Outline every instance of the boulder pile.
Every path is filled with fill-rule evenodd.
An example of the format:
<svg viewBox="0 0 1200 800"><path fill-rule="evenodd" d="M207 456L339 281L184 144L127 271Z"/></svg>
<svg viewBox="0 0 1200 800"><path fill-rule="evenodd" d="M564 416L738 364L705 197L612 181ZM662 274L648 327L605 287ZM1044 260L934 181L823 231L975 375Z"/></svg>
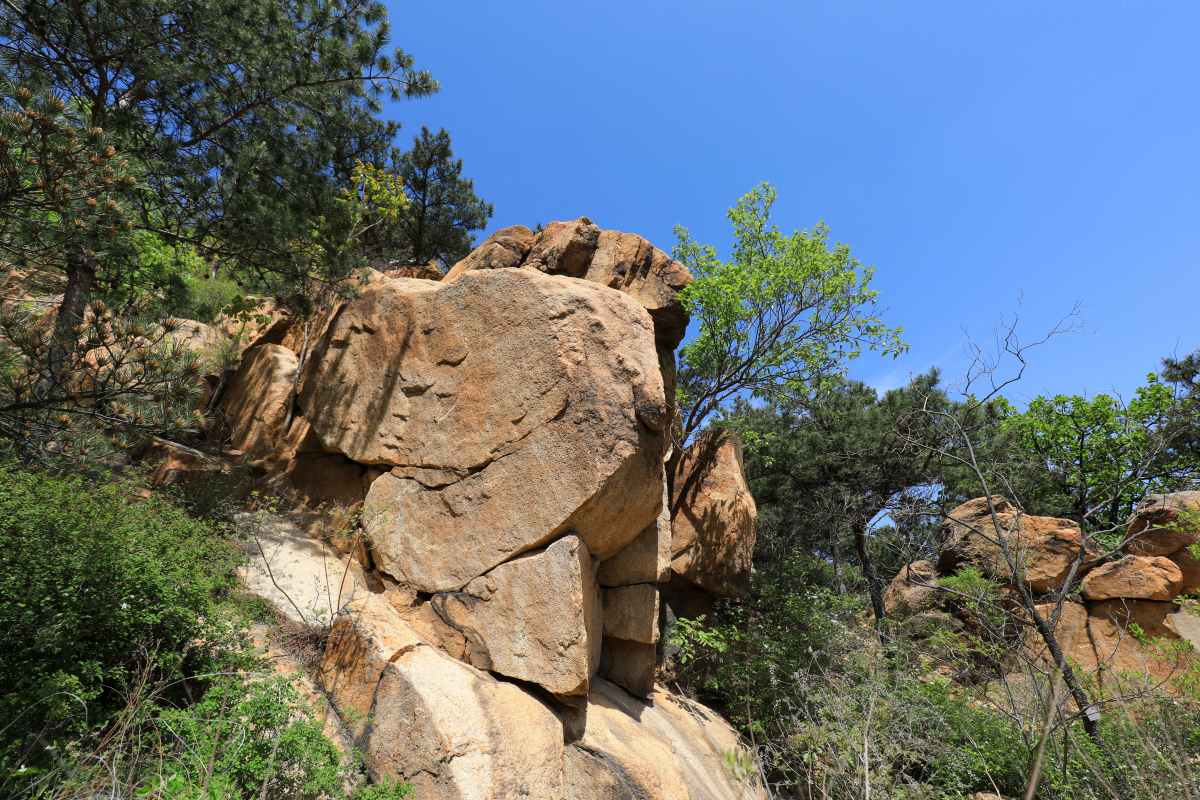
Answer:
<svg viewBox="0 0 1200 800"><path fill-rule="evenodd" d="M495 232L441 280L415 272L373 273L358 297L309 320L282 316L266 326L217 403L232 442L274 486L307 508L338 506L341 544L373 579L372 592L341 609L319 672L322 685L373 773L411 780L422 798L735 798L756 796L726 775L719 751L739 746L731 729L708 711L654 685L663 620L674 619L665 587L679 581L694 592L731 598L746 591L756 523L736 438L704 439L670 461L681 466L668 477L677 347L689 322L678 293L691 281L686 268L638 236L599 228L585 217L534 233L521 225Z"/></svg>
<svg viewBox="0 0 1200 800"><path fill-rule="evenodd" d="M1078 573L1083 576L1077 591L1065 601L1055 631L1065 654L1087 675L1102 683L1110 673L1163 679L1178 670L1186 640L1200 649L1200 617L1189 614L1182 601L1200 587L1200 561L1192 551L1200 538L1200 491L1147 496L1130 519L1121 552L1107 560L1098 545L1088 540ZM1006 498L991 497L1004 536L1020 568L1015 576L997 546L987 498L977 498L951 511L943 525L938 562L919 561L906 565L895 578L883 598L888 615L940 615L969 630L971 621L954 618L955 602L940 587L940 580L968 566L1001 583L1001 595L1015 593L1014 579L1022 580L1035 595L1047 595L1061 588L1084 543L1080 529L1074 521L1021 514ZM1030 636L1025 639L1031 657L1048 659L1041 642ZM1039 610L1048 618L1057 599L1049 596ZM1183 650L1169 646L1173 640L1181 643ZM1153 642L1166 639L1166 649Z"/></svg>

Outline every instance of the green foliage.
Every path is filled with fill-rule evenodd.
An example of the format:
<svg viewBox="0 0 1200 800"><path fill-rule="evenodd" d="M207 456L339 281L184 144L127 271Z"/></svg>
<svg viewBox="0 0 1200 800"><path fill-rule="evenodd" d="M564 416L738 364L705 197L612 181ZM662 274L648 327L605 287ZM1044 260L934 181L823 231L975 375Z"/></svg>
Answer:
<svg viewBox="0 0 1200 800"><path fill-rule="evenodd" d="M0 440L8 440L24 462L48 466L90 467L131 446L142 436L154 434L182 437L194 432L203 412L195 406L200 392L198 381L202 364L195 354L169 337L181 324L171 318L158 323L113 314L98 300L87 305L77 325L67 326L45 314L16 311L0 313Z"/></svg>
<svg viewBox="0 0 1200 800"><path fill-rule="evenodd" d="M1195 464L1169 448L1176 420L1178 399L1170 387L1151 373L1146 386L1137 389L1134 397L1126 403L1112 395L1036 397L1023 413L1014 413L1003 423L1021 461L1046 467L1042 484L1030 491L1030 499L1043 508L1053 502L1090 530L1109 533L1110 545L1120 541L1119 529L1145 494L1181 489L1194 478Z"/></svg>
<svg viewBox="0 0 1200 800"><path fill-rule="evenodd" d="M229 788L231 797L256 797L265 785L268 797L311 798L338 793L344 777L340 753L322 733L320 724L312 719L312 710L302 707L296 690L285 677L247 679L239 675L219 678L207 689L201 702L182 709L165 709L156 718L157 724L187 746L173 748L175 764L170 772L188 776L192 785L202 784L205 775L218 776ZM148 792L145 797L174 797Z"/></svg>
<svg viewBox="0 0 1200 800"><path fill-rule="evenodd" d="M875 301L878 292L869 288L874 270L862 267L845 244L830 246L825 225L786 236L768 222L776 191L763 183L744 196L727 214L734 227L734 246L731 260L721 261L713 247L692 242L686 228L678 227L674 256L688 267L694 279L680 297L699 327L698 335L680 350L678 397L683 410L682 431L685 440L725 403L739 393L774 400L809 392L829 376L839 375L865 348L895 355L906 349L899 337L902 329L885 327Z"/></svg>
<svg viewBox="0 0 1200 800"><path fill-rule="evenodd" d="M204 257L220 256L228 267L276 286L282 296L297 282L295 272L315 219L336 217L341 187L351 183L356 159L379 166L399 125L379 119L382 97L423 97L440 89L428 73L414 70L412 56L390 48L386 7L372 0L281 2L277 0L161 0L150 8L138 0L85 0L70 4L14 0L0 17L0 66L35 91L52 91L69 98L86 115L88 128L103 128L118 152L136 158L142 188L129 196L134 227L195 246ZM99 281L126 286L139 267L131 249L128 258L103 261ZM353 266L341 265L341 278Z"/></svg>
<svg viewBox="0 0 1200 800"><path fill-rule="evenodd" d="M110 135L91 123L78 104L69 102L52 91L33 92L0 80L0 279L13 267L40 269L59 265L71 250L89 249L93 257L100 246L131 227L125 215L125 192L135 184L127 161L118 156Z"/></svg>
<svg viewBox="0 0 1200 800"><path fill-rule="evenodd" d="M198 637L207 637L209 647L218 646L223 635L220 621L228 617L215 606L218 595L231 586L235 553L207 525L188 518L180 509L160 497L143 501L133 498L134 487L121 482L90 486L78 477L59 478L31 473L7 463L0 464L0 630L6 643L0 654L0 727L10 725L6 739L9 747L21 745L25 733L76 735L87 725L103 724L123 707L119 691L137 681L140 674L171 675L186 665L199 666L206 651Z"/></svg>
<svg viewBox="0 0 1200 800"><path fill-rule="evenodd" d="M404 189L411 202L393 225L382 227L365 240L380 260L398 259L401 263L423 267L436 261L444 270L468 255L475 241L471 231L485 228L494 208L475 195L473 181L461 177L463 161L454 157L449 134L442 128L436 135L423 126L420 135L414 137L412 149L393 161L393 168L403 181Z"/></svg>

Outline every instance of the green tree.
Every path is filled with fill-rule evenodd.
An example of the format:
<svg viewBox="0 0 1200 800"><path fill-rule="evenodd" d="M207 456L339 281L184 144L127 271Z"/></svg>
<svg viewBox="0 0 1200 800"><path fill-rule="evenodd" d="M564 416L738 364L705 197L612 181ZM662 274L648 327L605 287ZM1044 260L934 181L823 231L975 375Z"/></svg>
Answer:
<svg viewBox="0 0 1200 800"><path fill-rule="evenodd" d="M380 165L398 125L378 119L381 97L419 97L437 91L439 85L426 73L413 70L413 58L400 50L387 52L390 31L384 6L373 0L298 0L74 0L67 2L4 0L5 12L0 18L0 64L16 82L35 91L52 88L83 108L91 125L114 137L115 149L142 171L141 189L132 195L131 223L174 240L187 241L251 274L268 287L293 286L311 241L312 220L337 214L339 187L350 183L356 158ZM66 258L69 297L115 288L129 278L128 262L88 255L100 249L83 243ZM330 281L345 276L354 265L342 262Z"/></svg>
<svg viewBox="0 0 1200 800"><path fill-rule="evenodd" d="M844 373L847 364L866 348L897 356L906 346L900 341L901 328L887 328L876 304L877 291L869 288L873 270L862 266L841 243L830 247L826 225L785 235L768 223L776 191L764 182L745 195L727 214L734 227L733 257L723 262L713 247L693 242L686 228L678 227L674 257L689 267L694 281L682 294L683 303L699 326L698 335L681 349L677 395L681 410L681 444L685 442L734 396L748 394L758 399L779 400L807 393L827 377Z"/></svg>
<svg viewBox="0 0 1200 800"><path fill-rule="evenodd" d="M495 208L476 196L472 180L462 178L463 161L454 157L449 134L443 128L435 135L423 126L420 135L413 138L413 148L393 161L392 170L402 178L404 190L410 201L408 208L391 225L372 233L368 241L381 261L399 261L402 265L423 266L435 261L444 270L470 254L475 238L470 231L484 229Z"/></svg>
<svg viewBox="0 0 1200 800"><path fill-rule="evenodd" d="M1177 398L1171 387L1150 373L1146 386L1140 387L1129 401L1103 393L1090 397L1060 395L1035 398L1024 412L1011 415L1005 423L1020 466L1022 462L1034 468L1045 466L1042 485L1030 489L1029 499L1043 508L1057 506L1085 528L1095 532L1114 532L1123 526L1137 504L1147 493L1177 490L1194 479L1194 463L1170 447L1172 440L1181 432Z"/></svg>

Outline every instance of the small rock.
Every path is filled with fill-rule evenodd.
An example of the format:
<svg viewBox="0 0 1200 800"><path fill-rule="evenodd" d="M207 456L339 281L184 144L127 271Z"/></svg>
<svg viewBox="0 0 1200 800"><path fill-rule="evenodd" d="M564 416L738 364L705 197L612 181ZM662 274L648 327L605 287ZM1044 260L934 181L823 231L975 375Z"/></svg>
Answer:
<svg viewBox="0 0 1200 800"><path fill-rule="evenodd" d="M603 607L603 633L604 637L654 644L658 641L659 592L654 584L639 584L617 588L602 589Z"/></svg>

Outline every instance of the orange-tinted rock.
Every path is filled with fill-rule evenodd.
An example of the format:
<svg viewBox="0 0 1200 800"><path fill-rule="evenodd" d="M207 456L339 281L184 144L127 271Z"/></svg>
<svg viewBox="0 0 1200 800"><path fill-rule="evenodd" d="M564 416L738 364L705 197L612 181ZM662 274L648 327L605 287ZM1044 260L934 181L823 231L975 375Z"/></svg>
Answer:
<svg viewBox="0 0 1200 800"><path fill-rule="evenodd" d="M603 621L603 636L618 639L654 644L658 641L659 595L657 586L652 583L602 589Z"/></svg>
<svg viewBox="0 0 1200 800"><path fill-rule="evenodd" d="M629 544L617 554L599 564L597 579L601 586L615 587L637 584L664 582L671 578L671 527L669 497L664 479L662 508L657 519L646 528Z"/></svg>
<svg viewBox="0 0 1200 800"><path fill-rule="evenodd" d="M539 233L532 244L523 266L552 274L558 274L576 278L585 277L602 231L585 216L569 222L552 222Z"/></svg>
<svg viewBox="0 0 1200 800"><path fill-rule="evenodd" d="M671 351L678 346L685 333L689 318L679 298L679 293L691 282L691 275L685 266L637 235L604 230L599 236L596 250L583 278L628 293L644 306L654 319L657 338Z"/></svg>
<svg viewBox="0 0 1200 800"><path fill-rule="evenodd" d="M1122 598L1169 601L1177 596L1182 586L1182 573L1175 563L1164 557L1128 556L1117 561L1104 564L1091 571L1082 581L1081 592L1084 599L1094 601Z"/></svg>
<svg viewBox="0 0 1200 800"><path fill-rule="evenodd" d="M613 638L605 636L602 645L598 673L605 678L640 696L648 696L653 690L657 660L655 645Z"/></svg>
<svg viewBox="0 0 1200 800"><path fill-rule="evenodd" d="M154 465L148 479L152 487L160 490L174 485L195 484L202 483L223 472L224 467L221 462L187 446L157 438L153 438L135 452L136 460L145 465Z"/></svg>
<svg viewBox="0 0 1200 800"><path fill-rule="evenodd" d="M615 555L656 519L661 507L662 454L666 408L649 315L630 298L590 284L527 270L475 270L451 284L409 280L386 281L368 287L358 301L344 305L315 348L304 373L299 405L324 446L360 463L392 468L372 483L365 502L367 528L376 547L377 566L403 583L429 592L455 590L512 556L544 545L573 529L581 535L593 555L602 559Z"/></svg>
<svg viewBox="0 0 1200 800"><path fill-rule="evenodd" d="M434 268L409 266L392 269L383 270L383 274L389 278L409 278L434 281L439 282L444 278L443 273Z"/></svg>
<svg viewBox="0 0 1200 800"><path fill-rule="evenodd" d="M1126 551L1134 555L1157 556L1168 556L1200 540L1200 490L1162 495L1149 495L1139 505L1130 522L1126 537L1136 537L1126 545Z"/></svg>
<svg viewBox="0 0 1200 800"><path fill-rule="evenodd" d="M518 268L525 259L535 238L535 234L524 226L519 225L498 230L489 236L464 259L453 266L442 280L447 283L455 282L464 274L472 270L510 268Z"/></svg>
<svg viewBox="0 0 1200 800"><path fill-rule="evenodd" d="M1082 546L1082 535L1078 526L1070 520L1020 514L1016 507L1000 496L993 496L993 501L1000 527L997 531L985 498L974 499L951 511L942 526L942 544L936 568L940 575L950 573L962 566L970 566L1005 583L1014 579L1014 567L1006 561L996 541L1004 537L1021 578L1036 592L1046 592L1057 588L1066 578ZM1086 559L1097 557L1101 551L1089 541Z"/></svg>
<svg viewBox="0 0 1200 800"><path fill-rule="evenodd" d="M576 535L567 535L544 550L526 554L505 563L468 583L462 591L435 595L431 602L438 615L467 638L466 660L475 667L537 684L557 695L586 695L589 681L600 663L601 623L600 597L595 582L595 567L582 540Z"/></svg>
<svg viewBox="0 0 1200 800"><path fill-rule="evenodd" d="M893 580L882 598L887 615L921 613L935 608L941 600L943 593L938 587L939 577L931 562L920 560L904 566Z"/></svg>
<svg viewBox="0 0 1200 800"><path fill-rule="evenodd" d="M757 510L746 481L740 441L735 433L721 433L703 436L684 451L679 460L672 485L671 504L672 528L672 569L677 574L713 595L720 597L739 597L747 590L756 535Z"/></svg>
<svg viewBox="0 0 1200 800"><path fill-rule="evenodd" d="M372 776L393 777L412 782L417 797L492 798L559 798L563 792L563 725L556 713L544 702L522 687L501 681L450 658L420 640L383 595L371 595L348 606L335 623L319 672L321 684L353 735L354 742Z"/></svg>
<svg viewBox="0 0 1200 800"><path fill-rule="evenodd" d="M284 346L268 344L247 350L235 377L222 398L219 407L225 428L230 431L234 447L242 451L253 461L264 459L273 452L282 433L287 409L287 401L293 386L298 364L297 356Z"/></svg>
<svg viewBox="0 0 1200 800"><path fill-rule="evenodd" d="M1195 594L1200 588L1200 560L1192 551L1190 546L1181 549L1167 556L1179 569L1181 573L1181 588L1179 594Z"/></svg>

